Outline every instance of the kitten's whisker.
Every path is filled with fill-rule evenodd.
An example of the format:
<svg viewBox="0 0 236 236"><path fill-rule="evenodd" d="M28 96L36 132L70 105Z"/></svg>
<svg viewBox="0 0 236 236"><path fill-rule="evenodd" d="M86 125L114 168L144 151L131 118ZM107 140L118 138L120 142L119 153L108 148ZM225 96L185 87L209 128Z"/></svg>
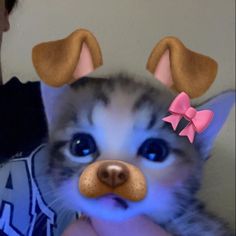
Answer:
<svg viewBox="0 0 236 236"><path fill-rule="evenodd" d="M38 215L38 219L37 224L40 224L43 220L44 212L42 212ZM53 205L62 199L57 199L53 201L46 207L50 208L53 208ZM66 209L62 206L60 204L58 208L58 204L56 209L57 212L57 216L61 210L64 209ZM53 209L52 209L53 211L55 210Z"/></svg>
<svg viewBox="0 0 236 236"><path fill-rule="evenodd" d="M47 203L47 208L50 208L48 209L53 208L53 205L62 200L62 198L58 198L56 199L55 199L51 202L48 204ZM44 214L42 211L39 215L39 217L41 217L40 214ZM60 206L61 208L61 205ZM57 206L57 208L58 208L58 207Z"/></svg>

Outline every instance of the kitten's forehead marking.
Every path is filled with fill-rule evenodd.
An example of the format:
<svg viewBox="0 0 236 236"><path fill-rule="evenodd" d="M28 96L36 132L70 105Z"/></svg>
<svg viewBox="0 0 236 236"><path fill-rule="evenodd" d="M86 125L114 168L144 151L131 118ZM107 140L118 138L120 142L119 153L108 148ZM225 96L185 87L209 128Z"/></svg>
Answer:
<svg viewBox="0 0 236 236"><path fill-rule="evenodd" d="M148 92L144 92L146 93L141 94L136 100L133 106L132 110L137 114L137 118L142 118L142 120L137 120L140 124L142 123L144 128L144 125L147 130L148 130L152 129L155 125L157 121L157 116L156 112L154 108L154 102L155 102Z"/></svg>
<svg viewBox="0 0 236 236"><path fill-rule="evenodd" d="M168 101L168 94L164 93L158 88L154 88L152 85L136 82L130 79L120 80L117 79L113 80L104 80L100 81L91 79L86 81L79 87L74 89L73 112L77 115L73 125L71 126L66 122L63 127L70 126L72 131L85 130L92 131L94 125L104 123L104 126L113 124L113 129L119 127L123 127L129 130L136 128L144 131L147 130L156 130L165 124L161 119L167 111L165 105ZM109 115L109 121L107 120Z"/></svg>
<svg viewBox="0 0 236 236"><path fill-rule="evenodd" d="M91 125L93 126L94 125L93 116L93 112L95 107L99 104L104 106L105 107L109 105L110 101L108 95L101 91L97 93L96 93L95 97L95 101L88 112L88 116L87 117L90 124Z"/></svg>
<svg viewBox="0 0 236 236"><path fill-rule="evenodd" d="M92 110L91 110L89 119L90 119L92 123L96 123L96 119L98 112L102 113L101 108L106 114L106 116L110 116L115 123L116 120L119 124L122 120L126 123L129 119L132 124L131 119L133 122L133 126L138 128L149 129L153 127L156 122L157 117L154 111L153 106L153 100L146 94L139 95L139 93L129 94L119 89L118 90L108 95L102 94L100 95L100 99L96 101L95 105L94 105ZM102 122L101 118L98 122ZM101 113L99 116L101 117Z"/></svg>
<svg viewBox="0 0 236 236"><path fill-rule="evenodd" d="M131 96L126 93L119 90L114 90L109 96L109 104L105 105L104 103L98 102L95 104L92 114L92 118L94 126L94 130L101 145L102 145L105 151L109 146L109 152L114 153L120 153L123 149L123 151L127 149L126 145L130 142L131 135L133 131L134 123L134 114L132 111L132 109L136 95Z"/></svg>
<svg viewBox="0 0 236 236"><path fill-rule="evenodd" d="M98 100L95 104L93 108L92 115L92 119L94 123L95 124L99 125L105 122L107 121L105 120L110 120L110 122L115 122L119 125L123 120L123 122L128 119L131 120L132 115L131 108L132 110L133 98L132 96L127 96L126 94L119 91L116 91L109 95L109 103L102 103ZM110 125L107 122L106 125Z"/></svg>

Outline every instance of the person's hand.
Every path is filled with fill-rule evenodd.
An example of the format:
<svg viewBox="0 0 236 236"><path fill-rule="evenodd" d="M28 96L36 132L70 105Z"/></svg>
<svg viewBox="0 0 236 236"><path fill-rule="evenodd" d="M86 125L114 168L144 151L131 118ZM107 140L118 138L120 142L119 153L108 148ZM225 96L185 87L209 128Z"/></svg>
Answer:
<svg viewBox="0 0 236 236"><path fill-rule="evenodd" d="M98 235L94 230L90 222L88 221L82 220L78 220L69 226L62 235L63 236L98 236Z"/></svg>
<svg viewBox="0 0 236 236"><path fill-rule="evenodd" d="M147 236L145 235L152 236L170 236L170 234L168 233L159 226L152 221L146 217L142 216L137 217L133 218L126 221L118 222L106 221L99 219L92 218L91 223L87 221L78 221L69 226L66 230L62 236L116 236L120 236L122 233L122 236Z"/></svg>
<svg viewBox="0 0 236 236"><path fill-rule="evenodd" d="M119 235L126 236L131 236L129 235L136 236L170 236L170 234L168 233L159 226L145 216L139 216L130 219L126 221L118 222L105 221L103 220L91 218L93 219L91 219L93 227L98 234L100 236L121 236Z"/></svg>

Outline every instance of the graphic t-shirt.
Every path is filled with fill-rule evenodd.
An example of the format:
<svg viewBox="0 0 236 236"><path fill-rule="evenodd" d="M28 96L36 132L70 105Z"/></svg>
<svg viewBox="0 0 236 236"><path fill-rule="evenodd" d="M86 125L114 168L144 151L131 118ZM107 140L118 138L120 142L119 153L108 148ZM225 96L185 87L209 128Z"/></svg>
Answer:
<svg viewBox="0 0 236 236"><path fill-rule="evenodd" d="M53 190L50 185L45 175L47 163L47 159L45 153L45 146L41 145L32 153L28 156L14 156L11 160L4 164L0 165L0 236L60 236L65 229L75 218L75 212L69 212L63 208L59 198L57 200L53 194Z"/></svg>

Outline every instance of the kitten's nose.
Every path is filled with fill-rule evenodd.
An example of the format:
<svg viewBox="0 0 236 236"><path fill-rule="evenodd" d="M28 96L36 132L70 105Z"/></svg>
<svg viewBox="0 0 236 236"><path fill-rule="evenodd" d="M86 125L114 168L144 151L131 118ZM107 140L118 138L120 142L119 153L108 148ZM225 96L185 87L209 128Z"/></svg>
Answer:
<svg viewBox="0 0 236 236"><path fill-rule="evenodd" d="M129 176L129 171L127 167L123 164L119 162L115 161L109 161L102 164L101 165L98 169L97 175L98 175L99 180L110 187L114 188L125 183L128 180Z"/></svg>

